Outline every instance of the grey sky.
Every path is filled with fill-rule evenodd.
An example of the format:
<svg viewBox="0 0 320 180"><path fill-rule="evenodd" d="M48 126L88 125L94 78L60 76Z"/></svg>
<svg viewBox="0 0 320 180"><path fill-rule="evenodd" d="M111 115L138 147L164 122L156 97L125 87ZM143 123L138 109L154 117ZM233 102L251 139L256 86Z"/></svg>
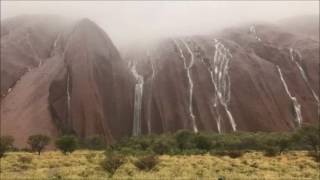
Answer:
<svg viewBox="0 0 320 180"><path fill-rule="evenodd" d="M119 45L141 39L163 36L174 35L184 35L197 33L201 32L206 33L211 31L243 22L254 21L276 21L287 17L310 14L319 14L319 1L260 1L256 2L250 1L210 1L195 2L177 1L154 1L150 2L144 1L122 1L118 2L106 1L95 1L91 2L81 1L70 1L66 2L56 1L34 1L19 1L1 1L1 19L22 14L56 14L72 18L81 18L86 17L93 20L107 32L115 43Z"/></svg>

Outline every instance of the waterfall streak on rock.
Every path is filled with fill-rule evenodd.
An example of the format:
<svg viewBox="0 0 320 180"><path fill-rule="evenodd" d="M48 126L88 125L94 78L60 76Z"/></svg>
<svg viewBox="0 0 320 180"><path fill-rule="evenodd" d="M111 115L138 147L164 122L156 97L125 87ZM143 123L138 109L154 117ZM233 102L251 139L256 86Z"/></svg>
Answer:
<svg viewBox="0 0 320 180"><path fill-rule="evenodd" d="M182 39L181 41L187 49L190 55L190 62L188 66L186 60L186 59L184 56L181 48L175 40L174 41L174 42L176 46L179 50L181 59L183 60L184 66L185 71L186 69L188 79L189 89L189 111L191 119L192 127L193 125L193 130L194 132L198 132L198 130L195 119L195 116L193 112L193 92L193 82L191 77L191 73L190 69L191 69L194 63L194 55L187 43L185 43Z"/></svg>
<svg viewBox="0 0 320 180"><path fill-rule="evenodd" d="M153 83L156 71L154 65L151 60L150 60L152 72L151 81L152 81L151 84L151 92L153 88ZM149 115L147 122L148 133L150 134L152 132L151 129L151 118ZM149 110L151 108L152 96L149 98L149 102L148 106ZM150 114L152 113L150 112L149 112Z"/></svg>
<svg viewBox="0 0 320 180"><path fill-rule="evenodd" d="M137 136L141 134L141 113L143 90L144 81L144 77L141 75L139 75L136 69L136 65L134 63L131 68L131 70L134 76L137 81L137 83L135 86L135 94L134 105L134 109L133 128L133 136Z"/></svg>
<svg viewBox="0 0 320 180"><path fill-rule="evenodd" d="M311 92L318 105L319 105L320 101L319 103L319 98L311 86L304 70L296 58L294 58L294 52L296 52L301 61L302 57L298 50L294 50L291 48L289 49L290 53L291 59L296 65L299 70L300 73L307 86Z"/></svg>
<svg viewBox="0 0 320 180"><path fill-rule="evenodd" d="M70 73L68 69L67 74L66 88L67 100L67 118L68 122L71 122L71 103L70 88Z"/></svg>
<svg viewBox="0 0 320 180"><path fill-rule="evenodd" d="M277 65L277 69L279 73L281 81L284 87L286 92L290 99L294 108L295 116L295 122L300 126L302 122L301 107L301 106L297 100L296 97L292 96L289 90L286 82L283 76L281 68L278 66Z"/></svg>
<svg viewBox="0 0 320 180"><path fill-rule="evenodd" d="M216 94L215 99L218 99L220 103L224 108L228 116L228 118L232 127L233 131L236 131L236 126L237 126L231 113L228 107L228 103L230 102L231 92L231 86L229 74L229 63L232 57L232 56L228 49L224 47L224 45L216 39L214 40L215 48L215 52L213 62L210 63L210 73L212 82L215 88L215 92ZM214 101L214 106L217 106L217 100Z"/></svg>
<svg viewBox="0 0 320 180"><path fill-rule="evenodd" d="M254 35L256 40L261 41L261 39L258 35L256 31L256 29L254 25L252 25L252 27L251 25L249 29L250 33L252 33Z"/></svg>

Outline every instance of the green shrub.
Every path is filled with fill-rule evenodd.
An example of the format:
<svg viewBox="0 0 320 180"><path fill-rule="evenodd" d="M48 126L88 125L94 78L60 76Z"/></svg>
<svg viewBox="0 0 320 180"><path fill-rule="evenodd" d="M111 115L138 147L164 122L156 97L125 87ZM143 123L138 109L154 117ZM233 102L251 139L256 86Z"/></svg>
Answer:
<svg viewBox="0 0 320 180"><path fill-rule="evenodd" d="M71 135L64 135L57 139L55 143L57 148L61 150L64 154L71 153L78 147L78 141L76 137Z"/></svg>
<svg viewBox="0 0 320 180"><path fill-rule="evenodd" d="M292 139L291 136L286 133L281 133L277 139L276 144L279 148L279 153L281 153L287 150L288 150L292 143Z"/></svg>
<svg viewBox="0 0 320 180"><path fill-rule="evenodd" d="M27 142L30 146L32 150L33 151L39 152L38 153L39 156L41 152L45 147L45 146L49 144L50 140L50 138L49 137L44 135L39 134L37 135L33 135L28 138L28 142Z"/></svg>
<svg viewBox="0 0 320 180"><path fill-rule="evenodd" d="M5 154L5 152L13 148L13 146L14 138L11 136L1 136L0 139L0 158L2 158Z"/></svg>
<svg viewBox="0 0 320 180"><path fill-rule="evenodd" d="M155 155L145 155L147 156L139 157L135 162L134 160L134 164L138 169L148 171L152 170L159 162L159 160L157 156Z"/></svg>
<svg viewBox="0 0 320 180"><path fill-rule="evenodd" d="M306 125L302 127L294 134L293 140L304 144L308 147L316 154L320 153L319 152L320 146L320 129L319 125Z"/></svg>
<svg viewBox="0 0 320 180"><path fill-rule="evenodd" d="M170 142L170 140L163 138L161 138L157 140L153 143L152 147L152 151L156 153L157 154L161 155L170 153L171 150L174 145L173 144L175 143Z"/></svg>
<svg viewBox="0 0 320 180"><path fill-rule="evenodd" d="M212 146L212 144L209 138L203 135L197 135L194 139L194 143L196 147L197 148L201 150L210 150Z"/></svg>
<svg viewBox="0 0 320 180"><path fill-rule="evenodd" d="M110 177L112 177L116 171L121 165L125 163L125 159L124 158L121 154L112 152L113 153L106 152L106 156L104 160L101 162L101 166L110 174Z"/></svg>
<svg viewBox="0 0 320 180"><path fill-rule="evenodd" d="M187 130L180 130L175 134L175 138L177 143L178 148L183 151L183 150L188 149L190 149L194 147L193 141L194 135L195 134Z"/></svg>

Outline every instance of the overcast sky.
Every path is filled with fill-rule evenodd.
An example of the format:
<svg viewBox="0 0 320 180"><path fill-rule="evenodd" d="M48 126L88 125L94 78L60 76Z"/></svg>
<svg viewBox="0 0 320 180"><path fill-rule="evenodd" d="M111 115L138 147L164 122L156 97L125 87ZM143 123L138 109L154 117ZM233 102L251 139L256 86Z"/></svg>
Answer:
<svg viewBox="0 0 320 180"><path fill-rule="evenodd" d="M250 1L242 1L238 2L234 1L205 1L199 2L173 1L154 1L150 2L142 1L122 1L118 2L106 1L96 1L92 2L80 1L70 1L66 2L56 1L34 1L36 2L28 1L1 1L1 19L11 17L22 14L56 14L72 18L81 18L86 17L94 21L106 31L114 42L118 46L126 42L130 42L144 38L174 35L181 35L210 32L214 30L244 22L257 21L276 21L285 18L295 16L313 14L319 14L319 1L260 1L256 2Z"/></svg>

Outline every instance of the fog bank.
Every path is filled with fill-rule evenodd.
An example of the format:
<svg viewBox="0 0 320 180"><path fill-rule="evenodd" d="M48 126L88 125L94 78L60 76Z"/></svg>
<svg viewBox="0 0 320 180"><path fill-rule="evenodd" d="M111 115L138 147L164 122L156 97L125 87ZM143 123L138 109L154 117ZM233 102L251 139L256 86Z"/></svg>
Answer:
<svg viewBox="0 0 320 180"><path fill-rule="evenodd" d="M1 1L1 19L15 16L23 14L55 14L74 19L84 18L85 17L94 21L106 31L117 46L123 46L125 44L147 39L175 35L188 35L200 33L206 33L229 26L245 22L256 21L269 21L273 22L285 18L302 15L311 14L319 15L319 1L260 1L256 2L250 1L242 1L238 2L232 1L191 2L183 1L154 1L150 2L142 1L96 1L92 2L84 1L70 1L66 2L56 1L12 1Z"/></svg>

